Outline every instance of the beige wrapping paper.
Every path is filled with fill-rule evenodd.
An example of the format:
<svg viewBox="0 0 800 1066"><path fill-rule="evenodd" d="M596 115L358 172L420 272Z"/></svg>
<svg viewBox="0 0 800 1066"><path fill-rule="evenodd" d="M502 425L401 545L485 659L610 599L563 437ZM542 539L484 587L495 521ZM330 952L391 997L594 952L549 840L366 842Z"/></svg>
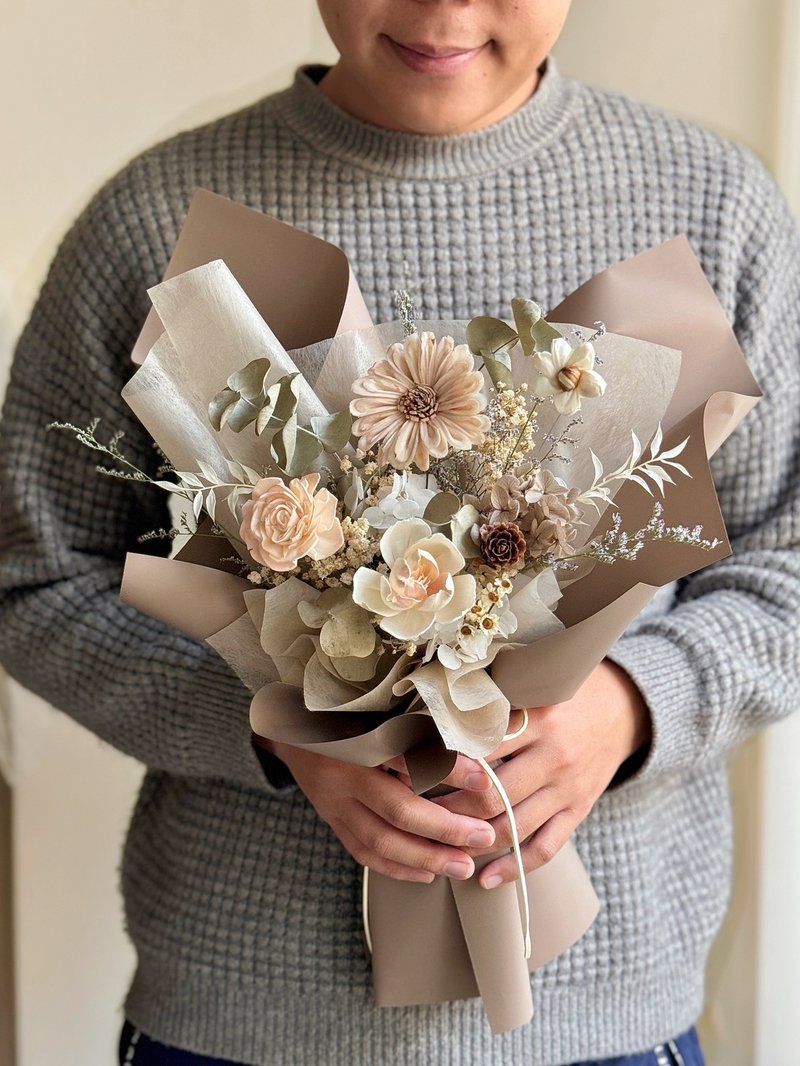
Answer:
<svg viewBox="0 0 800 1066"><path fill-rule="evenodd" d="M492 665L492 680L513 706L540 706L568 699L658 587L729 553L707 460L760 396L722 311L683 237L605 271L584 285L549 316L551 320L590 323L603 319L610 331L683 351L681 368L664 423L668 445L692 435L683 459L695 480L669 487L668 522L704 525L704 536L723 540L712 556L675 544L650 544L635 563L601 567L566 589L556 614L565 627L525 647L503 650ZM128 557L122 593L126 601L215 646L254 691L251 720L255 733L373 766L405 752L417 792L430 787L448 774L455 755L445 749L427 709L417 703L406 714L306 709L298 687L285 683L262 641L272 622L268 599L254 600L252 585L219 571L219 564L195 538L176 563L145 556ZM368 903L376 1000L384 1006L441 1002L481 994L494 1033L528 1022L533 1010L515 887L482 891L475 879L457 884L438 877L432 886L407 884L372 875ZM303 347L328 379L323 392L339 388L335 364L324 365L324 340L350 329L372 327L345 256L331 245L200 189L196 194L167 276L223 258L285 352ZM600 905L574 848L568 844L553 861L527 878L533 915L533 969L564 951L587 930ZM629 528L650 513L653 500L628 483L617 496ZM154 345L169 371L170 347L153 312L134 353L139 362ZM309 643L314 635L302 632L296 641Z"/></svg>

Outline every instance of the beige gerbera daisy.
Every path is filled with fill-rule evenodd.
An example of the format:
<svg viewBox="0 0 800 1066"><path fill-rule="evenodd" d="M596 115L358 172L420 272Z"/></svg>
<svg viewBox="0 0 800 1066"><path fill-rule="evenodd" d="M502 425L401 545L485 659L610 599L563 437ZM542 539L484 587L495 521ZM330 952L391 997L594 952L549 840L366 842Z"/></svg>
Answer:
<svg viewBox="0 0 800 1066"><path fill-rule="evenodd" d="M466 344L456 346L452 337L443 337L438 342L431 332L407 336L403 342L390 345L386 358L373 365L365 376L354 383L350 409L355 418L352 432L359 437L359 447L366 451L378 445L378 459L402 470L412 464L422 471L428 470L430 458L443 458L452 450L466 450L482 443L491 424L483 412L486 406L482 374L475 370L473 358Z"/></svg>

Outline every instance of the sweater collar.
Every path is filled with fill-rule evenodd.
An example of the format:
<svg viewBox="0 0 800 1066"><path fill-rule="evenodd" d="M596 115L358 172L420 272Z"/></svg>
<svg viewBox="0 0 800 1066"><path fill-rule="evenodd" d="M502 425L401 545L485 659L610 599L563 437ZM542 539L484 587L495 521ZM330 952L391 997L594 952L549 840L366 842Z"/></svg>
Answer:
<svg viewBox="0 0 800 1066"><path fill-rule="evenodd" d="M499 122L470 133L448 136L432 136L391 131L363 121L344 111L323 94L318 84L326 68L318 66L302 67L297 71L293 85L283 94L282 109L287 124L318 152L367 171L405 179L458 180L500 170L536 153L558 133L575 105L577 84L559 73L551 56L546 61L537 89L523 106Z"/></svg>

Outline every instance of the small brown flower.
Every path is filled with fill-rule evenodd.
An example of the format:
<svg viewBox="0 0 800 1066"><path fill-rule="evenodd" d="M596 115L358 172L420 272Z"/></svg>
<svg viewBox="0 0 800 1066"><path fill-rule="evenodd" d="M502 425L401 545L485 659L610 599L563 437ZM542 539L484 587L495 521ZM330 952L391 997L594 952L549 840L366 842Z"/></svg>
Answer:
<svg viewBox="0 0 800 1066"><path fill-rule="evenodd" d="M526 542L523 533L515 523L501 523L482 525L480 529L480 550L482 560L489 566L493 568L510 567L519 564L523 559L526 548Z"/></svg>

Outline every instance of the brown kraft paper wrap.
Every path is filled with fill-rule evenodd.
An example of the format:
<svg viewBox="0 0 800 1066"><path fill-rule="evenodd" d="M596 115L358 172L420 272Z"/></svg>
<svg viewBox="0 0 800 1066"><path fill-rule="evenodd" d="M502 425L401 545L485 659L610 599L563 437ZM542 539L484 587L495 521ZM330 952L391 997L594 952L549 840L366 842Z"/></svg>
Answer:
<svg viewBox="0 0 800 1066"><path fill-rule="evenodd" d="M586 323L603 320L611 332L680 350L684 358L663 426L666 448L690 436L682 461L694 478L669 487L669 522L704 526L704 536L722 541L711 554L674 543L651 543L635 562L598 568L565 589L555 614L566 627L526 646L503 649L490 667L492 679L513 706L541 706L569 699L658 587L730 553L708 466L709 458L759 398L759 392L721 308L684 238L677 238L607 270L585 284L548 316L551 320ZM528 972L566 950L586 931L600 906L573 844L568 844L550 863L526 877L532 910L533 956L526 964L516 887L510 884L486 893L474 877L465 883L439 878L430 886L398 882L373 874L369 880L368 911L376 1001L383 1006L436 1003L480 994L495 1034L527 1023L533 1010ZM287 684L262 643L273 621L267 599L219 560L230 548L209 549L210 541L193 538L174 561L133 554L126 564L121 596L129 603L215 647L254 693L250 719L255 734L365 765L377 765L405 753L416 792L426 791L450 773L456 754L446 750L427 709L417 698L404 713L364 709L308 710L298 684ZM372 325L345 256L331 245L206 191L198 189L167 274L168 278L223 257L284 352ZM168 373L174 351L154 310L145 325L134 354L140 363L154 346ZM649 516L653 501L630 483L616 497L631 528ZM132 389L127 398L138 415L138 399ZM610 516L610 508L595 532L601 533ZM298 632L300 645L314 638ZM170 314L169 297L158 299ZM145 405L141 418L150 429Z"/></svg>

